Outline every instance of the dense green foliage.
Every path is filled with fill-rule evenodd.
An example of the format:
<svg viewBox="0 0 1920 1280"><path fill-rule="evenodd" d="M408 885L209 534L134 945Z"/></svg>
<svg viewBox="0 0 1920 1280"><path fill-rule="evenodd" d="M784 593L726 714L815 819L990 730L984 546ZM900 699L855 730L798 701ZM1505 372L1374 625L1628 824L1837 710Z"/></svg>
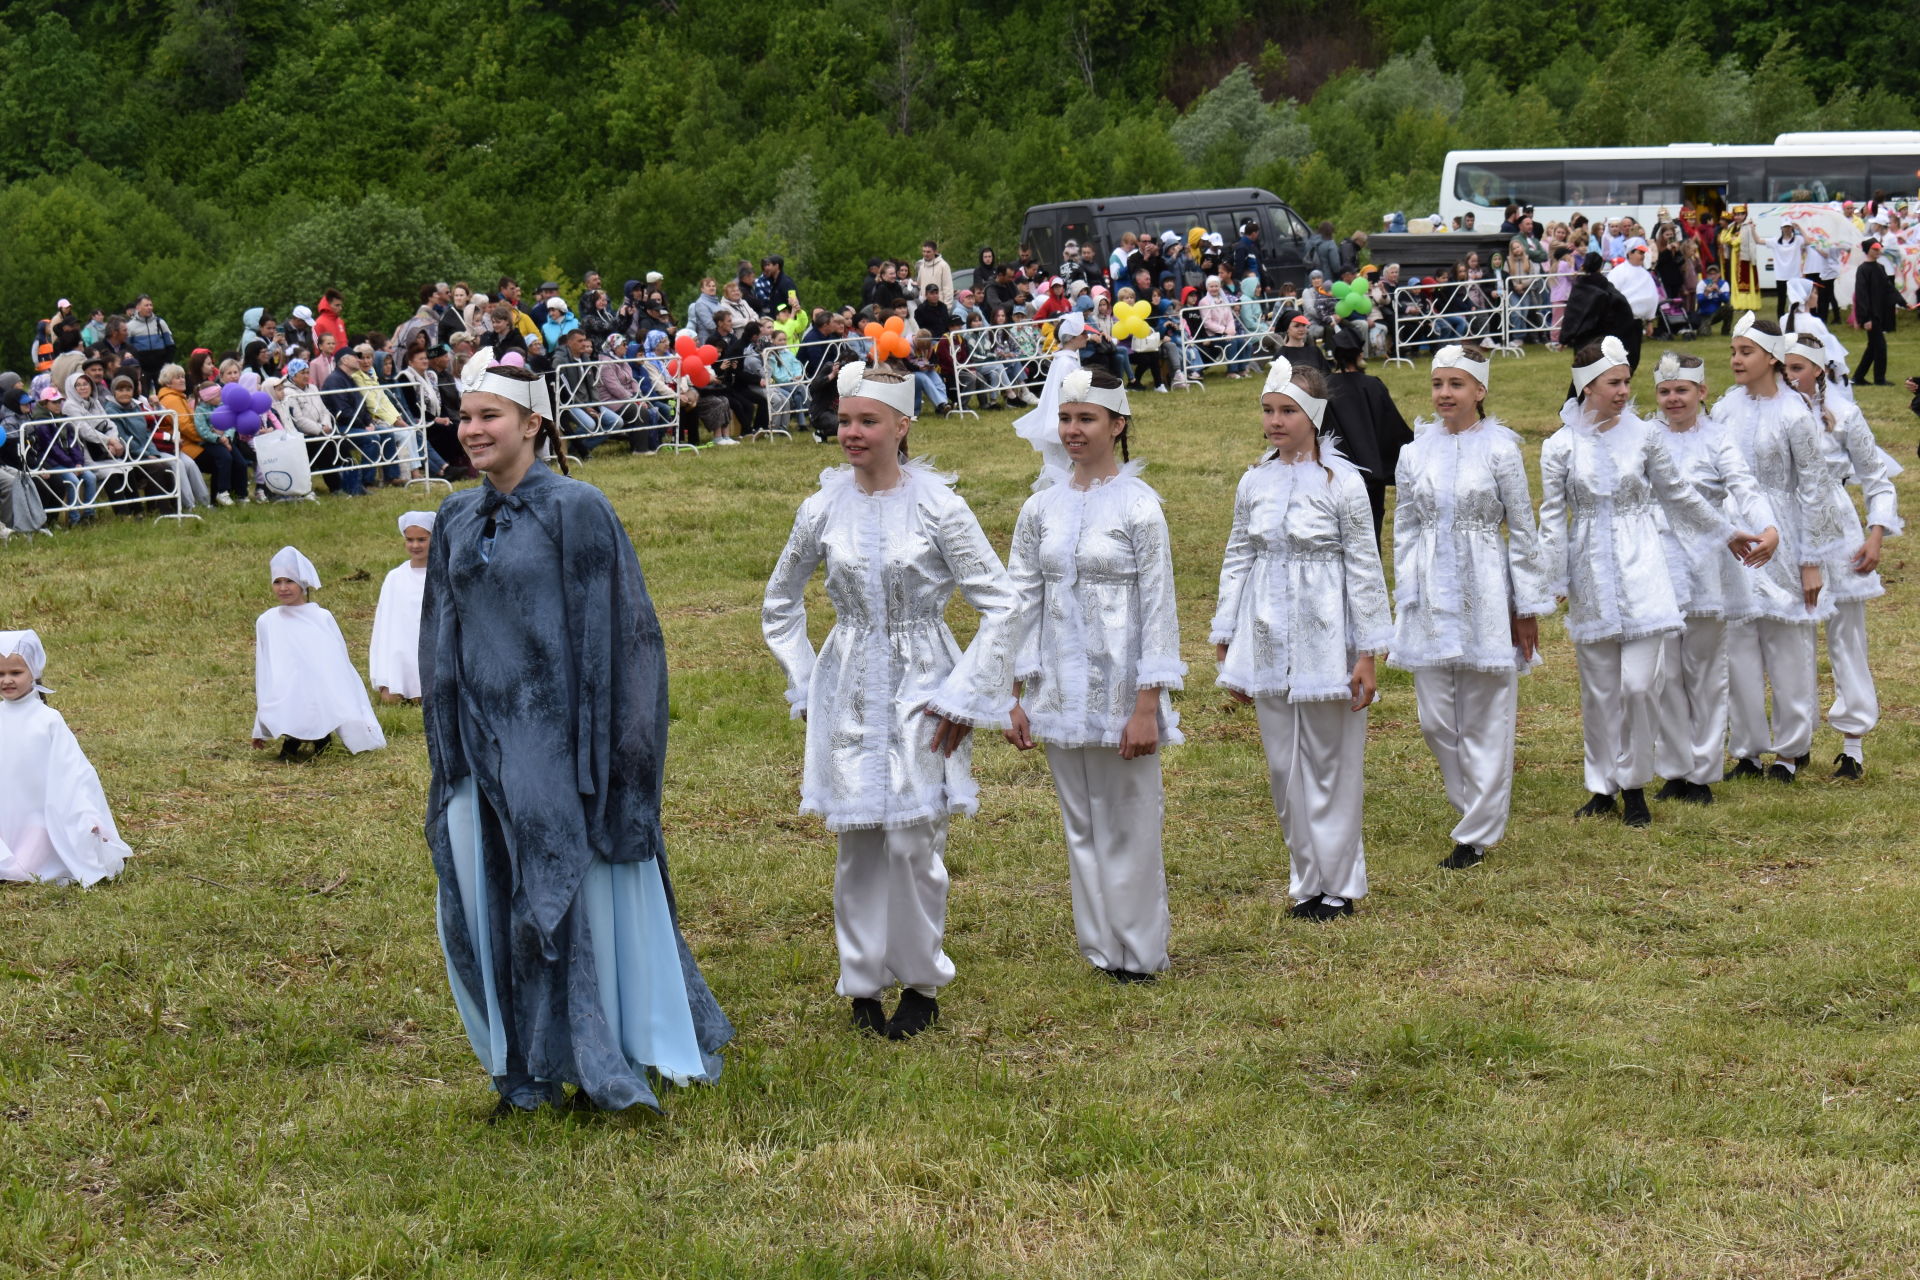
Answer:
<svg viewBox="0 0 1920 1280"><path fill-rule="evenodd" d="M1920 71L1898 36L1834 0L1812 0L1788 16L1724 0L1650 6L1546 0L1521 12L1491 1L1099 0L1056 6L1029 0L896 0L891 8L847 1L759 6L688 0L633 6L610 0L320 0L296 7L263 0L0 0L0 227L0 326L8 351L60 294L89 305L153 291L182 334L222 341L247 304L311 299L323 279L346 289L351 323L390 324L411 309L411 285L425 275L604 271L612 280L658 268L680 289L708 265L778 247L809 298L845 296L870 252L906 253L929 233L963 266L982 242L1010 249L1027 204L1075 196L1246 182L1273 188L1311 218L1370 228L1384 208L1431 209L1443 153L1460 145L1762 140L1790 127L1902 127L1915 123Z"/></svg>

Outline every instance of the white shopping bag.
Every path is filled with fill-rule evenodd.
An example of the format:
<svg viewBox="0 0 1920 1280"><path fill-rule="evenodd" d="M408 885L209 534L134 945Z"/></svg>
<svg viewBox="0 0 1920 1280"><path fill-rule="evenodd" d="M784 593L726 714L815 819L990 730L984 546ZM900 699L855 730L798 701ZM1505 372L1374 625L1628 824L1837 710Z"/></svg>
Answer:
<svg viewBox="0 0 1920 1280"><path fill-rule="evenodd" d="M254 439L259 481L274 497L295 498L307 496L312 492L310 465L304 436L295 431L282 429L258 433Z"/></svg>

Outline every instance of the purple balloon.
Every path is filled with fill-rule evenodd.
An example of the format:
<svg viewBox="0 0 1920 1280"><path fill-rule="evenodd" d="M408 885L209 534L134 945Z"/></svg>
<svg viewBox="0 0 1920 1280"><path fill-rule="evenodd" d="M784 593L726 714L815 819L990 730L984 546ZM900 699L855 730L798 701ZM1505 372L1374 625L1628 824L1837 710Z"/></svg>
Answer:
<svg viewBox="0 0 1920 1280"><path fill-rule="evenodd" d="M220 397L223 406L237 413L247 408L251 397L250 390L236 382L226 384L221 388Z"/></svg>
<svg viewBox="0 0 1920 1280"><path fill-rule="evenodd" d="M225 432L233 430L235 426L235 411L224 404L212 410L209 416L212 426L218 431Z"/></svg>
<svg viewBox="0 0 1920 1280"><path fill-rule="evenodd" d="M250 438L259 430L261 423L260 415L249 410L235 414L234 419L235 429L240 438Z"/></svg>
<svg viewBox="0 0 1920 1280"><path fill-rule="evenodd" d="M256 415L264 415L273 408L273 400L271 394L263 390L256 390L250 393L249 409Z"/></svg>

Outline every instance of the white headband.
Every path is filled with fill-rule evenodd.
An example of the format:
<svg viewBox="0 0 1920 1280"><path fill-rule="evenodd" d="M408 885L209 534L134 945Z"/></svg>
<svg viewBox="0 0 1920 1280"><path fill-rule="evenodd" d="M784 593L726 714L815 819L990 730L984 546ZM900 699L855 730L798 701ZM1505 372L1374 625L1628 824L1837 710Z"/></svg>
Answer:
<svg viewBox="0 0 1920 1280"><path fill-rule="evenodd" d="M1262 395L1279 394L1294 400L1308 417L1317 433L1321 427L1324 417L1327 401L1314 396L1303 387L1292 382L1292 368L1284 358L1275 358L1262 389Z"/></svg>
<svg viewBox="0 0 1920 1280"><path fill-rule="evenodd" d="M292 546L285 546L271 558L270 567L272 578L287 578L310 590L319 589L322 585L310 560Z"/></svg>
<svg viewBox="0 0 1920 1280"><path fill-rule="evenodd" d="M35 630L27 629L14 631L0 632L0 657L17 656L25 661L36 690L42 693L53 692L39 682L45 668L46 658L44 647Z"/></svg>
<svg viewBox="0 0 1920 1280"><path fill-rule="evenodd" d="M547 383L544 378L524 381L494 373L495 367L514 367L496 359L492 347L485 347L474 353L462 370L460 379L462 393L479 393L494 394L515 403L549 421L555 421Z"/></svg>
<svg viewBox="0 0 1920 1280"><path fill-rule="evenodd" d="M873 399L885 404L901 415L910 419L914 417L915 384L905 379L897 383L874 382L866 377L867 367L857 361L843 366L838 375L837 390L841 398L858 397Z"/></svg>
<svg viewBox="0 0 1920 1280"><path fill-rule="evenodd" d="M1454 369L1467 372L1485 389L1488 385L1490 368L1488 361L1467 359L1464 349L1460 344L1450 344L1441 348L1432 359L1431 370Z"/></svg>
<svg viewBox="0 0 1920 1280"><path fill-rule="evenodd" d="M1732 334L1735 339L1743 338L1764 350L1776 361L1784 361L1786 340L1783 336L1767 334L1755 328L1755 316L1750 310L1736 322Z"/></svg>
<svg viewBox="0 0 1920 1280"><path fill-rule="evenodd" d="M1079 369L1067 374L1061 384L1059 402L1062 406L1072 403L1088 403L1103 407L1115 414L1131 417L1131 412L1124 387L1106 389L1093 387L1091 370Z"/></svg>
<svg viewBox="0 0 1920 1280"><path fill-rule="evenodd" d="M1626 350L1619 338L1609 335L1601 342L1601 356L1594 362L1584 366L1575 366L1572 371L1572 380L1577 394L1584 391L1587 386L1604 373L1615 367L1626 367L1630 365Z"/></svg>
<svg viewBox="0 0 1920 1280"><path fill-rule="evenodd" d="M1066 314L1056 325L1055 335L1057 340L1063 341L1080 336L1086 332L1086 323L1080 312L1076 311Z"/></svg>
<svg viewBox="0 0 1920 1280"><path fill-rule="evenodd" d="M1702 386L1706 386L1706 370L1704 364L1689 367L1682 364L1679 355L1670 351L1663 354L1656 367L1654 379L1656 385L1674 381L1690 381Z"/></svg>
<svg viewBox="0 0 1920 1280"><path fill-rule="evenodd" d="M418 527L429 531L433 529L436 516L436 512L426 511L409 511L401 515L398 519L399 530L403 536L409 527Z"/></svg>

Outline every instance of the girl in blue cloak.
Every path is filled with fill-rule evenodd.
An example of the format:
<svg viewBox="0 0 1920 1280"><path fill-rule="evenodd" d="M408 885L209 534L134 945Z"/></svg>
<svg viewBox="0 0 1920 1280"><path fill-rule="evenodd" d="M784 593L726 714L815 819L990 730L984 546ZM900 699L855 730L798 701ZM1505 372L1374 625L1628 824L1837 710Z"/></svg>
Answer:
<svg viewBox="0 0 1920 1280"><path fill-rule="evenodd" d="M453 992L470 1041L501 1095L496 1114L560 1102L565 1081L598 1109L660 1108L649 1076L680 1084L719 1076L718 1050L733 1034L680 934L660 825L662 769L667 739L667 679L663 640L634 551L609 502L598 490L550 471L535 455L544 437L564 474L567 460L542 380L482 350L462 373L460 440L485 482L449 497L440 509L429 562L420 638L420 666L432 777L426 831L439 881L438 924Z"/></svg>

